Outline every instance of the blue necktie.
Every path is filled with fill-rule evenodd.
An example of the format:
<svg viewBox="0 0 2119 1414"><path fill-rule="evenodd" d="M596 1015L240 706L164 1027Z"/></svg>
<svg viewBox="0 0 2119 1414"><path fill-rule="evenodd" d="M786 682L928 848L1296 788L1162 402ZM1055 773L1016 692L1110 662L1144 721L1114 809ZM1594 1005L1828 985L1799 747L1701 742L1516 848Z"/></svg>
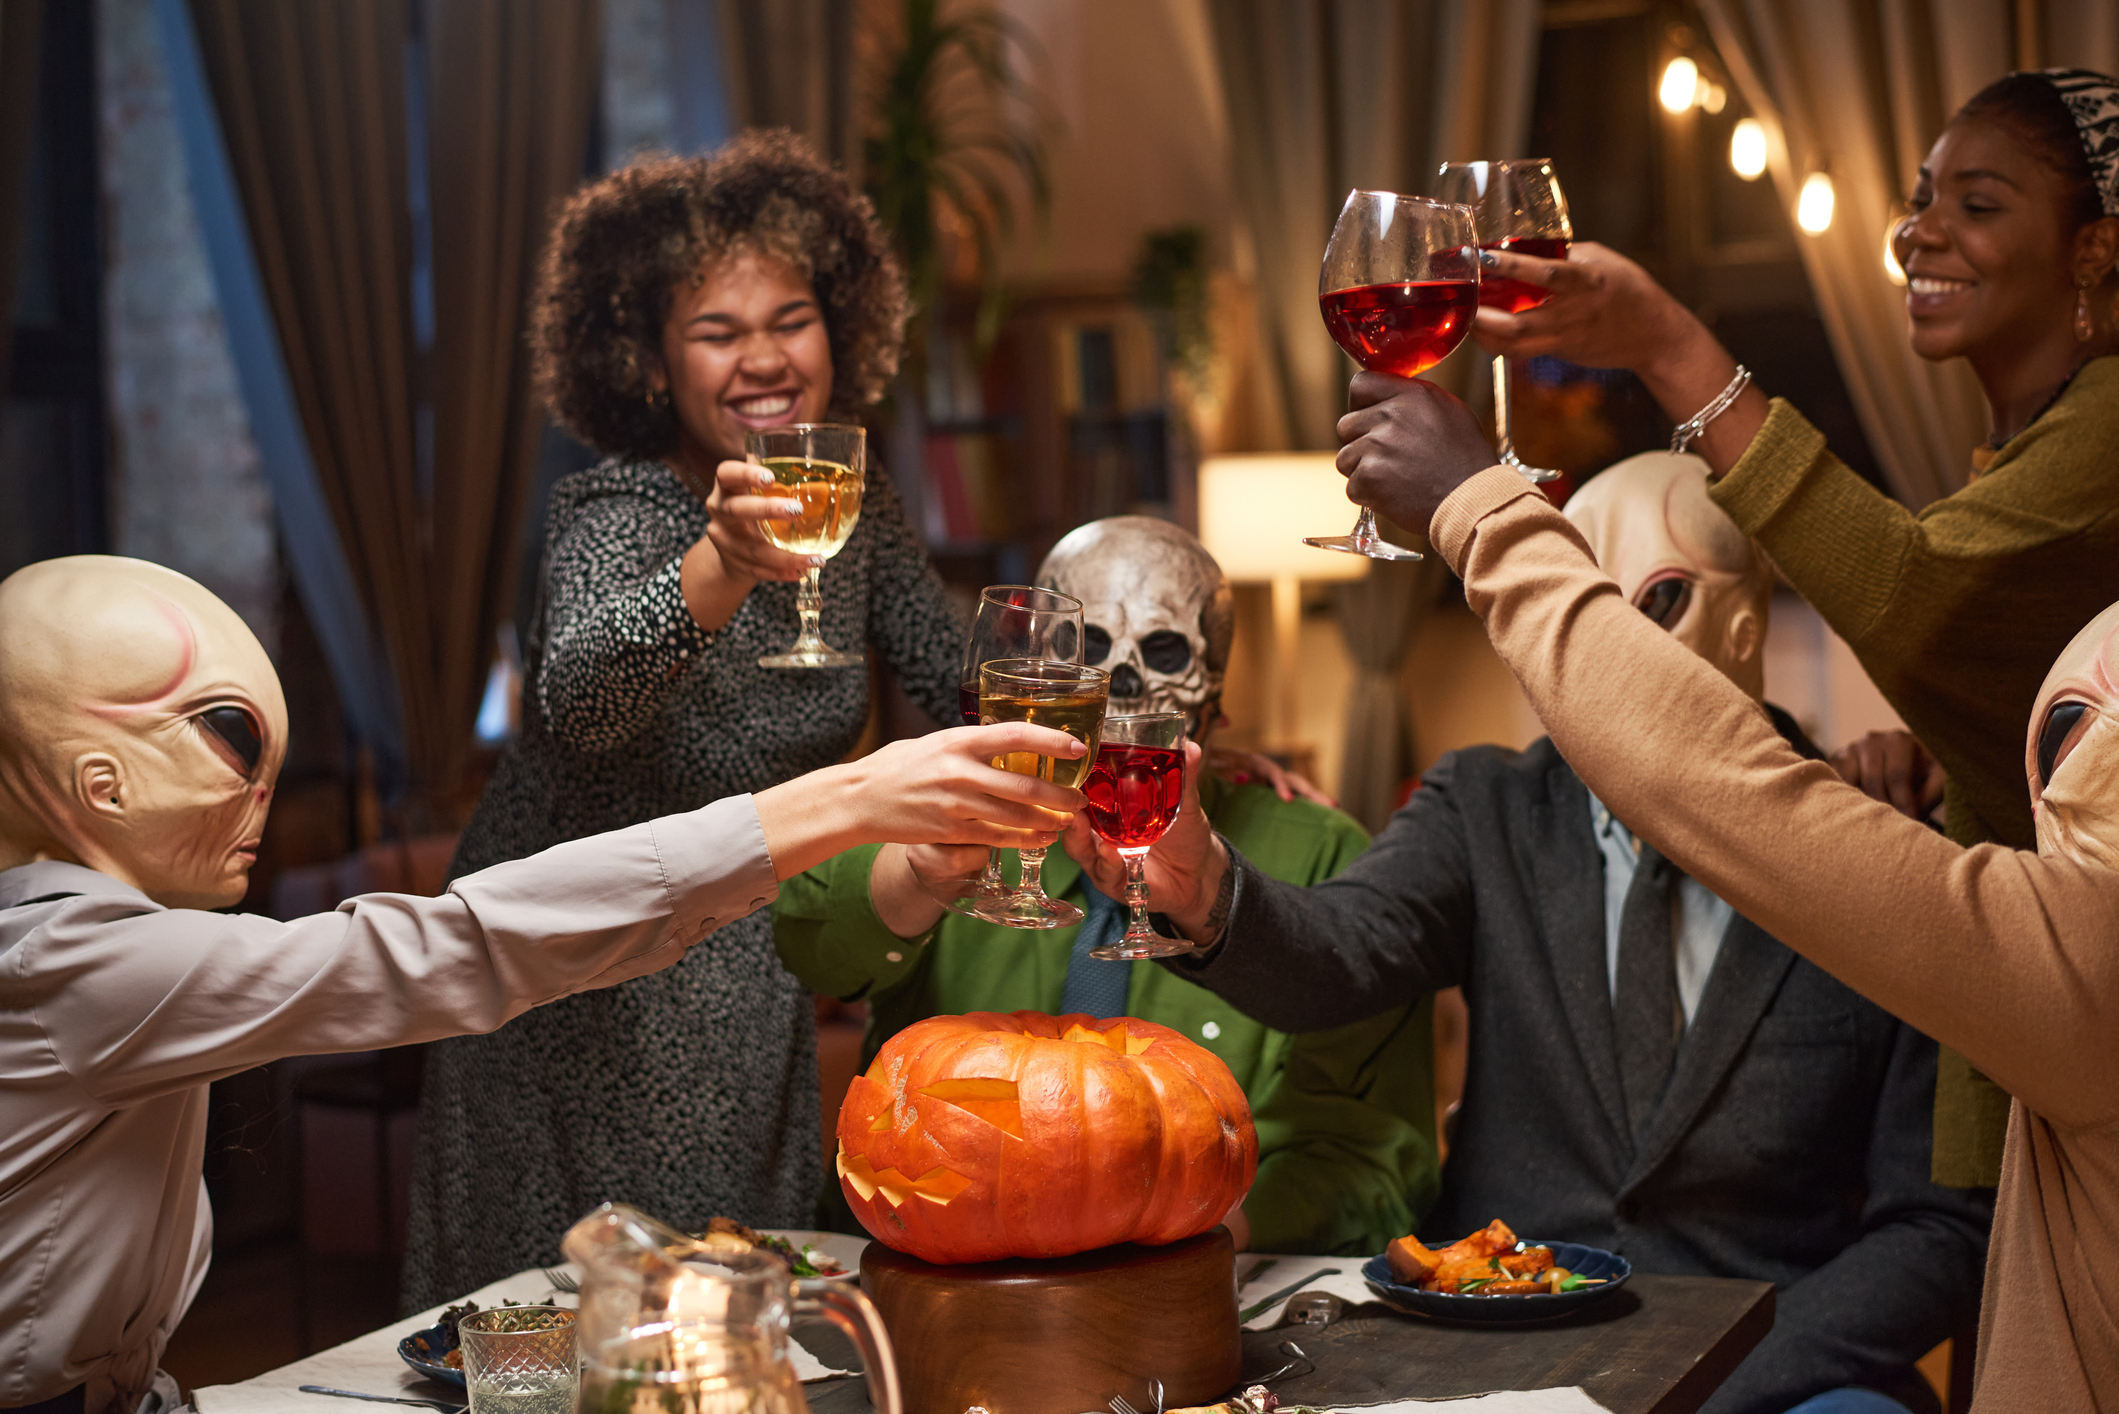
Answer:
<svg viewBox="0 0 2119 1414"><path fill-rule="evenodd" d="M1063 989L1060 1013L1084 1013L1103 1019L1125 1016L1132 963L1100 960L1089 956L1090 950L1116 941L1125 930L1128 914L1124 905L1099 891L1084 873L1081 880L1086 893L1086 915L1073 945Z"/></svg>

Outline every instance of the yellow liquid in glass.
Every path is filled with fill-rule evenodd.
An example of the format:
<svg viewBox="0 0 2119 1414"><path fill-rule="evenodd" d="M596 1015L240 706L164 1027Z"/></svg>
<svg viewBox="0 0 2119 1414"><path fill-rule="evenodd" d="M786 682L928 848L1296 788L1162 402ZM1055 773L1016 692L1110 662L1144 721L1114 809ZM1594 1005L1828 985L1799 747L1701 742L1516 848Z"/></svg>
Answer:
<svg viewBox="0 0 2119 1414"><path fill-rule="evenodd" d="M858 522L864 488L864 475L838 463L800 458L766 458L760 464L773 473L778 489L759 493L799 499L804 512L797 520L757 522L766 539L778 547L798 554L831 556L843 547Z"/></svg>
<svg viewBox="0 0 2119 1414"><path fill-rule="evenodd" d="M1089 750L1079 759L1063 760L1025 752L1012 753L992 759L995 767L1019 774L1034 776L1071 788L1079 788L1087 777L1095 761L1107 704L1106 692L1089 693L1010 695L981 695L981 724L1024 721L1061 730L1086 743Z"/></svg>

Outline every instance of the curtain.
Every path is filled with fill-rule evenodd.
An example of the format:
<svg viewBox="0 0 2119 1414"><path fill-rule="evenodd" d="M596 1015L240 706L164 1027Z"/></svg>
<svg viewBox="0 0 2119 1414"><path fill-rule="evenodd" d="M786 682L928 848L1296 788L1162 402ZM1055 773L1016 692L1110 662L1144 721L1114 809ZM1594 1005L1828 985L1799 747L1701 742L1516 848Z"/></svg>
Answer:
<svg viewBox="0 0 2119 1414"><path fill-rule="evenodd" d="M1286 447L1335 448L1334 423L1344 409L1345 367L1317 312L1316 269L1340 206L1349 187L1425 193L1440 162L1519 154L1528 130L1540 23L1537 0L1427 0L1219 0L1208 7L1230 118L1235 191L1256 258L1263 359Z"/></svg>
<svg viewBox="0 0 2119 1414"><path fill-rule="evenodd" d="M1530 122L1540 22L1537 0L1218 0L1208 6L1230 117L1236 195L1256 255L1260 330L1269 394L1277 401L1284 445L1317 450L1337 447L1334 425L1344 409L1347 365L1321 324L1315 271L1349 187L1425 193L1442 161L1521 155ZM1365 581L1335 590L1340 628L1358 672L1349 698L1340 800L1369 829L1380 829L1417 757L1397 670L1440 590L1438 561L1416 565L1373 563ZM1448 361L1435 375L1463 394L1466 376L1485 363L1468 354Z"/></svg>
<svg viewBox="0 0 2119 1414"><path fill-rule="evenodd" d="M556 0L431 0L432 106L428 125L436 316L430 386L415 336L407 90L408 7L404 0L190 0L198 41L307 448L359 594L384 648L402 723L407 781L385 784L414 830L445 824L469 746L496 623L512 601L517 535L539 427L529 405L523 333L527 291L551 204L581 173L599 53L597 5ZM434 403L432 480L423 471L416 441L422 395Z"/></svg>
<svg viewBox="0 0 2119 1414"><path fill-rule="evenodd" d="M1768 162L1777 191L1791 210L1808 171L1828 170L1837 195L1834 221L1823 235L1799 238L1805 268L1855 407L1896 495L1916 509L1964 485L1971 451L1987 433L1982 395L1966 363L1930 364L1913 353L1907 341L1902 289L1880 275L1883 241L1929 147L1955 109L1980 88L2015 67L2066 65L2112 70L2119 65L2119 9L2105 5L2036 5L2012 0L1702 0L1709 30L1735 85L1772 135Z"/></svg>
<svg viewBox="0 0 2119 1414"><path fill-rule="evenodd" d="M719 0L730 89L730 105L737 127L790 128L810 141L823 156L855 172L860 154L855 76L855 0ZM679 6L699 0L671 0Z"/></svg>
<svg viewBox="0 0 2119 1414"><path fill-rule="evenodd" d="M431 557L426 583L431 661L419 675L433 682L433 732L423 759L434 780L447 784L459 779L473 751L473 729L500 623L512 616L519 571L521 526L545 420L530 393L526 313L554 205L581 180L600 70L600 6L580 0L432 0L429 22L431 71L428 151L432 216L435 329L431 384L434 421Z"/></svg>
<svg viewBox="0 0 2119 1414"><path fill-rule="evenodd" d="M42 24L44 0L0 0L0 401L4 401L9 382L13 336L12 319L27 197L26 182L37 117Z"/></svg>

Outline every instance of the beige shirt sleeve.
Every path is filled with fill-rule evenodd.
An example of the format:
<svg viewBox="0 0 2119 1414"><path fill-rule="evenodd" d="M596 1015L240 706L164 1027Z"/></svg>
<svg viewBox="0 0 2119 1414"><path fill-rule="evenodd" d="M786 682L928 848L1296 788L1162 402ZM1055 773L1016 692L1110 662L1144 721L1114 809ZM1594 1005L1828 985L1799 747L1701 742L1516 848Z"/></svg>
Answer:
<svg viewBox="0 0 2119 1414"><path fill-rule="evenodd" d="M532 1006L662 969L722 925L768 904L778 894L775 873L752 798L740 795L692 812L569 843L462 878L438 899L377 893L348 900L334 912L291 921L158 908L130 892L67 899L7 957L12 979L39 1015L55 1060L98 1100L118 1107L225 1076L283 1056L359 1050L495 1029Z"/></svg>
<svg viewBox="0 0 2119 1414"><path fill-rule="evenodd" d="M1511 469L1495 467L1464 483L1435 514L1431 541L1465 580L1468 600L1570 765L1613 812L1750 920L1919 1030L1959 1050L2032 1109L2061 1126L2099 1123L2119 1112L2119 1051L2109 1041L2119 1011L2119 875L1988 844L1964 850L1842 782L1828 765L1798 757L1747 695L1628 604L1567 520Z"/></svg>

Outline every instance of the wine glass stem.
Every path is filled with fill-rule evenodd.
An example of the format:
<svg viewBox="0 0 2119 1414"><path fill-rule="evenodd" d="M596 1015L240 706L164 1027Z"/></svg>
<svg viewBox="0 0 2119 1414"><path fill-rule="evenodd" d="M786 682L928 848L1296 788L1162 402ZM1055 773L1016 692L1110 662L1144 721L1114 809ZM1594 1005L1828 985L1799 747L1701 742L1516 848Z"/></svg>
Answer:
<svg viewBox="0 0 2119 1414"><path fill-rule="evenodd" d="M1504 463L1516 464L1517 460L1512 441L1512 421L1508 359L1505 355L1496 355L1493 359L1492 368L1494 407L1497 438L1497 452Z"/></svg>
<svg viewBox="0 0 2119 1414"><path fill-rule="evenodd" d="M805 646L821 643L820 618L822 605L821 588L821 567L812 565L805 570L799 585L797 605L800 628L798 644Z"/></svg>
<svg viewBox="0 0 2119 1414"><path fill-rule="evenodd" d="M1363 507L1360 511L1351 538L1358 542L1373 542L1380 538L1374 512L1371 508Z"/></svg>
<svg viewBox="0 0 2119 1414"><path fill-rule="evenodd" d="M1128 935L1139 935L1152 932L1147 909L1149 890L1145 878L1145 865L1149 848L1119 850L1127 870L1126 902L1130 911Z"/></svg>
<svg viewBox="0 0 2119 1414"><path fill-rule="evenodd" d="M1018 894L1034 897L1043 897L1041 878L1042 864L1046 853L1045 848L1019 849L1020 869L1019 873Z"/></svg>

